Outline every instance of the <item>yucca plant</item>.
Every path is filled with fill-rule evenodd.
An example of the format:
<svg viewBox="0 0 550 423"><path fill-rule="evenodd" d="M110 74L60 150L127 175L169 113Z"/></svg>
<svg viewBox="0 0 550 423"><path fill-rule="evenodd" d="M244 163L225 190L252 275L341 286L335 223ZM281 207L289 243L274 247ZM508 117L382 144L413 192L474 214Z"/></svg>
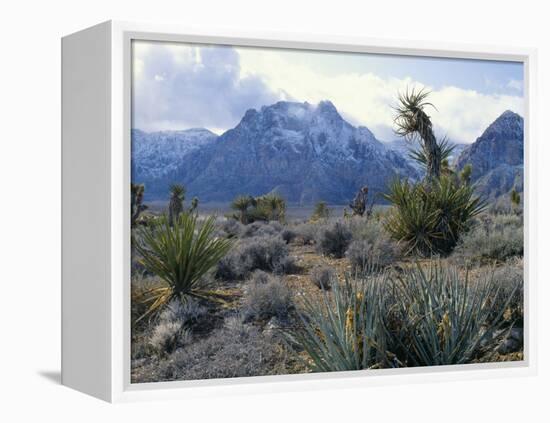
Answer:
<svg viewBox="0 0 550 423"><path fill-rule="evenodd" d="M321 372L332 371L358 370L387 365L388 360L394 356L385 349L384 333L381 317L384 312L380 309L384 279L380 278L356 279L347 276L342 284L335 279L331 283L332 291L323 291L323 301L312 301L304 298L303 310L300 314L302 325L294 330L289 336L291 342L295 342L303 348L309 359L305 362L312 370Z"/></svg>
<svg viewBox="0 0 550 423"><path fill-rule="evenodd" d="M424 89L416 90L412 89L398 95L398 105L395 109L396 114L394 120L396 127L395 133L407 139L420 138L423 153L426 160L426 180L430 182L435 179L439 178L441 170L441 150L433 131L431 119L426 113L426 107L436 107L426 100L430 92Z"/></svg>
<svg viewBox="0 0 550 423"><path fill-rule="evenodd" d="M183 299L187 296L202 298L212 297L212 293L203 278L219 261L229 250L231 246L231 241L214 237L214 216L207 218L197 229L197 215L182 213L172 224L164 217L157 220L152 226L139 228L135 248L141 257L140 261L147 270L162 279L166 286L154 289L148 292L144 300L148 305L147 311L141 318L154 313L174 298Z"/></svg>
<svg viewBox="0 0 550 423"><path fill-rule="evenodd" d="M184 186L179 184L175 184L170 187L170 198L168 212L168 217L170 225L173 225L183 211L183 203L185 199L185 193L186 191Z"/></svg>
<svg viewBox="0 0 550 423"><path fill-rule="evenodd" d="M143 204L144 192L145 188L143 184L131 184L131 227L135 227L138 221L139 215L149 207Z"/></svg>
<svg viewBox="0 0 550 423"><path fill-rule="evenodd" d="M321 201L317 203L316 203L312 214L310 218L310 221L315 222L321 220L325 220L329 218L330 216L330 210L328 207L327 203L325 201Z"/></svg>
<svg viewBox="0 0 550 423"><path fill-rule="evenodd" d="M394 205L388 214L384 225L389 234L399 242L406 245L408 253L414 253L426 256L437 254L449 254L457 243L461 234L467 231L471 225L472 219L485 209L485 203L474 194L474 187L466 184L457 183L454 177L442 175L429 186L422 184L412 184L407 181L395 180L389 185L389 193L384 197Z"/></svg>
<svg viewBox="0 0 550 423"><path fill-rule="evenodd" d="M445 136L441 141L436 141L437 147L434 152L439 156L436 159L440 166L440 175L451 175L451 170L449 166L449 160L455 148ZM417 162L426 173L430 159L430 153L425 144L421 142L420 149L412 149L409 153L409 157L413 160Z"/></svg>
<svg viewBox="0 0 550 423"><path fill-rule="evenodd" d="M471 281L467 273L462 277L457 268L445 266L440 261L424 270L420 265L408 269L402 274L392 277L392 283L396 293L394 297L395 304L385 320L397 322L398 328L388 329L388 335L407 354L409 365L422 366L462 364L471 362L486 350L494 349L499 340L493 336L495 330L501 329L505 321L503 315L519 286L515 287L503 303L501 299L502 288L490 273L479 280ZM387 329L393 324L386 324Z"/></svg>
<svg viewBox="0 0 550 423"><path fill-rule="evenodd" d="M241 195L237 197L232 201L231 206L232 209L237 211L238 213L237 219L243 224L247 224L249 220L249 214L250 208L254 207L256 203L254 197Z"/></svg>
<svg viewBox="0 0 550 423"><path fill-rule="evenodd" d="M286 202L279 194L268 194L255 199L256 203L253 210L251 212L251 217L255 220L278 221L284 221L286 210Z"/></svg>

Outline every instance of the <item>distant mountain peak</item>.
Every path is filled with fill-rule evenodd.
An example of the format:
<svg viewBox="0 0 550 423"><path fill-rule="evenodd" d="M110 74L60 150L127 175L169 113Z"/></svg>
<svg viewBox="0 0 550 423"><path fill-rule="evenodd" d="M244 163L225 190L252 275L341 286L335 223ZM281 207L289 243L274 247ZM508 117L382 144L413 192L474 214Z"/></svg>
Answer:
<svg viewBox="0 0 550 423"><path fill-rule="evenodd" d="M493 122L486 129L478 140L484 141L484 139L491 140L504 137L510 139L519 140L523 141L524 129L523 131L524 120L520 115L510 110L506 110Z"/></svg>
<svg viewBox="0 0 550 423"><path fill-rule="evenodd" d="M497 197L507 193L513 188L521 191L523 187L522 177L523 173L524 151L524 119L518 114L507 109L493 122L487 128L477 140L461 153L457 162L457 168L461 169L467 164L472 164L472 181L478 183L478 190L487 197Z"/></svg>

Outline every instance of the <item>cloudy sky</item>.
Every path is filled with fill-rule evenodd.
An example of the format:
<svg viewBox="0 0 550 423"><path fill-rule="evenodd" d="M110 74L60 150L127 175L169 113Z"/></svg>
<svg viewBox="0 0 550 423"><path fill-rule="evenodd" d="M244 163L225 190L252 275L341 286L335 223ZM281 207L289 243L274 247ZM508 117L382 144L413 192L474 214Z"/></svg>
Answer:
<svg viewBox="0 0 550 423"><path fill-rule="evenodd" d="M432 91L430 101L438 107L430 112L439 136L445 135L458 142L473 142L490 123L504 111L509 109L523 115L523 66L519 63L322 52L294 50L212 46L176 43L158 43L135 41L133 45L133 127L148 131L202 127L221 133L237 125L247 109L260 107L282 100L316 103L326 99L332 101L341 114L354 125L364 125L371 129L379 139L387 141L395 138L392 130L393 110L397 93L411 87L425 87Z"/></svg>

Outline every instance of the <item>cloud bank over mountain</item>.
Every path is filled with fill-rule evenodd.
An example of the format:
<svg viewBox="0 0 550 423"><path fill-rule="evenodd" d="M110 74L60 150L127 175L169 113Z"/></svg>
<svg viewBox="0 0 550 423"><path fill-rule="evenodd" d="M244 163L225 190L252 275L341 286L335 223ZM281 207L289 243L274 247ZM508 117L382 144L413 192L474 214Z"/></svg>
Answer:
<svg viewBox="0 0 550 423"><path fill-rule="evenodd" d="M246 110L263 106L281 100L316 103L329 98L345 118L355 125L364 125L370 128L379 139L390 140L394 138L392 133L393 111L397 93L411 87L424 87L432 91L430 100L438 107L431 112L438 136L446 135L457 142L470 143L506 109L523 115L523 69L516 63L349 54L287 50L139 42L134 45L134 103L133 127L146 130L183 129L195 127L205 127L219 134L236 125Z"/></svg>

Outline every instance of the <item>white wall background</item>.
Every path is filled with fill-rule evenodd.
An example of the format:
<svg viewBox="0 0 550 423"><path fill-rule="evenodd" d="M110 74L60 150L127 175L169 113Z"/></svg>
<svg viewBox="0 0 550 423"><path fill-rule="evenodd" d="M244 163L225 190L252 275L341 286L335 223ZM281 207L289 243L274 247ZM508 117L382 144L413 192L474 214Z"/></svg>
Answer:
<svg viewBox="0 0 550 423"><path fill-rule="evenodd" d="M372 2L339 0L330 2L288 0L264 1L158 0L32 1L3 1L0 19L0 161L1 200L0 211L0 323L0 420L7 422L28 421L94 422L229 421L285 422L363 421L452 422L477 421L488 422L549 421L550 414L548 401L550 389L548 310L550 303L547 266L549 230L547 184L550 179L549 165L543 166L549 153L549 141L541 129L548 115L550 55L548 11L542 1L423 1L397 0ZM60 347L60 36L109 19L179 23L183 25L336 34L343 35L464 42L535 47L539 49L539 148L539 267L539 353L540 361L539 376L531 378L432 384L352 390L329 391L112 406L59 386Z"/></svg>

